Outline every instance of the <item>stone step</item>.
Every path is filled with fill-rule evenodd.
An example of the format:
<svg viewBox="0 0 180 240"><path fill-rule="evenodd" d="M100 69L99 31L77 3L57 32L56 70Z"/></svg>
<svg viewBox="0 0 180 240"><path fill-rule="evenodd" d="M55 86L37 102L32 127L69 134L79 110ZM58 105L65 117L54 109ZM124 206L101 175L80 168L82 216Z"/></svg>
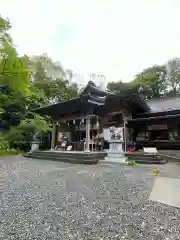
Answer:
<svg viewBox="0 0 180 240"><path fill-rule="evenodd" d="M109 162L124 163L126 160L126 156L125 158L124 152L120 151L122 152L108 152L107 157L104 159L108 162Z"/></svg>
<svg viewBox="0 0 180 240"><path fill-rule="evenodd" d="M125 156L130 157L134 156L132 157L144 158L148 157L157 158L163 158L163 155L159 154L137 154L129 153L125 153Z"/></svg>
<svg viewBox="0 0 180 240"><path fill-rule="evenodd" d="M124 158L114 158L106 157L105 160L107 162L112 162L121 163L125 163L126 161L126 159Z"/></svg>
<svg viewBox="0 0 180 240"><path fill-rule="evenodd" d="M132 157L134 156L130 157L128 155L127 159L128 157L128 160L144 160L149 161L153 160L156 161L157 160L158 161L164 159L162 158L158 159L158 158L148 156L144 157L138 157L136 156Z"/></svg>
<svg viewBox="0 0 180 240"><path fill-rule="evenodd" d="M147 160L149 161L145 160L137 160L134 162L141 164L164 164L168 161L166 160Z"/></svg>
<svg viewBox="0 0 180 240"><path fill-rule="evenodd" d="M33 152L29 152L28 155L35 155L52 156L58 156L71 157L82 158L82 156L85 158L100 157L104 158L107 154L108 153L102 152L90 152L88 153L84 152L80 153L72 152L57 152L51 151L53 152L49 151L37 151Z"/></svg>
<svg viewBox="0 0 180 240"><path fill-rule="evenodd" d="M77 160L91 161L95 159L103 160L105 158L94 156L92 159L92 156L84 156L86 157L81 156L69 155L68 156L64 154L65 155L59 155L61 154L57 155L44 154L40 154L36 153L38 154L28 154L24 156L28 157L33 158L39 157L37 158L54 159L58 160L65 159L74 161Z"/></svg>
<svg viewBox="0 0 180 240"><path fill-rule="evenodd" d="M66 156L68 155L62 154L64 155L58 154L55 155L51 154L53 155L47 154L42 154L38 153L34 154L30 153L32 154L28 154L25 156L29 157L33 157L31 158L35 157L48 158L46 159L53 158L58 160L59 159L64 159L62 158L67 159L71 159L73 160L78 159L82 159L82 158L70 155ZM91 159L92 159L92 157L88 157L90 156L83 158L84 159L88 160Z"/></svg>
<svg viewBox="0 0 180 240"><path fill-rule="evenodd" d="M124 154L120 154L108 153L107 157L120 158L124 158L125 157Z"/></svg>
<svg viewBox="0 0 180 240"><path fill-rule="evenodd" d="M69 162L73 163L86 164L84 163L90 164L94 164L98 163L99 160L93 159L94 160L90 159L91 160L85 159L81 159L69 158L69 159L61 157L60 158L56 157L48 156L36 155L34 156L27 156L25 157L31 158L43 160L59 161L64 162Z"/></svg>
<svg viewBox="0 0 180 240"><path fill-rule="evenodd" d="M37 151L33 152L29 152L29 153L24 155L25 157L32 158L40 159L45 160L52 160L57 161L68 162L86 164L95 164L99 162L97 161L103 160L107 154L105 153L86 153L82 152L82 153L71 152L67 152L41 151Z"/></svg>
<svg viewBox="0 0 180 240"><path fill-rule="evenodd" d="M126 153L125 156L127 157L128 161L134 161L138 163L150 163L155 164L155 163L159 164L159 163L163 164L161 163L166 163L167 161L167 159L161 154L154 154L138 153Z"/></svg>
<svg viewBox="0 0 180 240"><path fill-rule="evenodd" d="M178 156L174 154L175 155L171 154L173 155L166 155L168 154L164 155L166 154L163 155L166 160L172 162L180 162L180 156Z"/></svg>

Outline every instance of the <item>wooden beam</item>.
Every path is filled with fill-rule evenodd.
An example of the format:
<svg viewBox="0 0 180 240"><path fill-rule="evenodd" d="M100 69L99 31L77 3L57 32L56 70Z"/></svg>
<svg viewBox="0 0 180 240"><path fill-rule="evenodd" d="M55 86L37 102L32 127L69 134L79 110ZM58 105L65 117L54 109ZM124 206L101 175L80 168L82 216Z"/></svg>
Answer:
<svg viewBox="0 0 180 240"><path fill-rule="evenodd" d="M180 118L180 114L174 114L176 115L171 115L161 116L149 117L143 118L139 118L128 120L128 123L131 123L141 121L157 120L160 119L169 119Z"/></svg>

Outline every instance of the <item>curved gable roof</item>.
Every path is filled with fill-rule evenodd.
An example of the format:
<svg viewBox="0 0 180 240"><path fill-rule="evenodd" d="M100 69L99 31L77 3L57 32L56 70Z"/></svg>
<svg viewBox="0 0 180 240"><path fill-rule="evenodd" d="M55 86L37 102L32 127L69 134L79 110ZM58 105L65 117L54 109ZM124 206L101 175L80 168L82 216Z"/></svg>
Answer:
<svg viewBox="0 0 180 240"><path fill-rule="evenodd" d="M90 94L95 95L99 97L104 97L108 95L115 95L114 93L107 91L105 91L96 86L92 81L89 81L86 87L81 91L80 95L86 95Z"/></svg>

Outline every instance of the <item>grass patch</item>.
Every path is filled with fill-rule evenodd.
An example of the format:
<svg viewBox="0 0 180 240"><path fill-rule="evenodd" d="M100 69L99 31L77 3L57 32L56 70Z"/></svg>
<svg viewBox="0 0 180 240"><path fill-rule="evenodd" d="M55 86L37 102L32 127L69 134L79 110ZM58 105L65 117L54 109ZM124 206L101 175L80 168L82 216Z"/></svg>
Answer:
<svg viewBox="0 0 180 240"><path fill-rule="evenodd" d="M0 156L9 156L21 154L22 152L18 150L13 149L5 150L0 149Z"/></svg>

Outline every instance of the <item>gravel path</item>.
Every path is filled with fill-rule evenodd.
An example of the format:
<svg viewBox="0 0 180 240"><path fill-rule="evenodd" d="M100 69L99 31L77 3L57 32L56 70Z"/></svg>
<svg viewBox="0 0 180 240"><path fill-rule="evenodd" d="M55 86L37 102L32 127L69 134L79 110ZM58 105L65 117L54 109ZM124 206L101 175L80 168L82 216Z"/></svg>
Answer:
<svg viewBox="0 0 180 240"><path fill-rule="evenodd" d="M180 210L162 204L149 201L148 196L155 178L152 173L153 167L152 165L143 166L139 165L132 167L118 164L80 165L74 165L66 163L27 159L17 156L4 159L0 159L0 239L18 239L22 240L31 239L49 239L76 239L103 240L110 239L137 240L146 239L150 240L171 239L175 240L180 238ZM164 169L164 165L158 168Z"/></svg>

